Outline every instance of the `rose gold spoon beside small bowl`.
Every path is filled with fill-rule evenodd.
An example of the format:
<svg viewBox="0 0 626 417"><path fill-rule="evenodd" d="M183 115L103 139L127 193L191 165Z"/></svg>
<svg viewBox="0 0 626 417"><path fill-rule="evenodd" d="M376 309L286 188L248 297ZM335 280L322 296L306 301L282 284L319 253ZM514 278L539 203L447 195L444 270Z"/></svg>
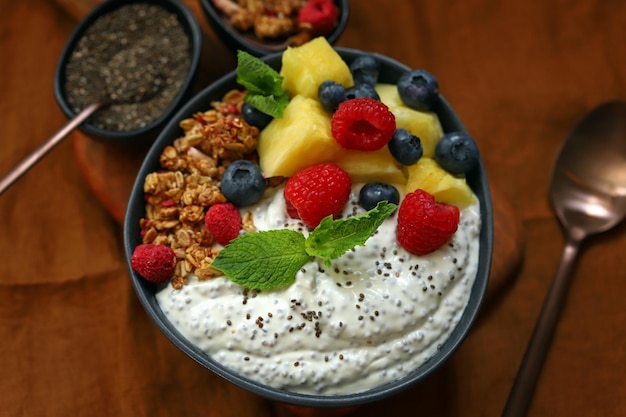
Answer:
<svg viewBox="0 0 626 417"><path fill-rule="evenodd" d="M72 118L59 130L0 179L0 196L13 184L74 130L93 114L103 107L114 104L137 103L145 101L158 93L162 80L162 75L155 67L141 65L141 60L136 58L143 56L138 51L145 46L141 45L137 47L131 47L121 51L111 58L111 67L116 67L115 62L139 62L136 66L123 77L115 76L114 71L106 65L99 71L103 81L103 97L85 108ZM151 76L146 76L147 68L153 68Z"/></svg>

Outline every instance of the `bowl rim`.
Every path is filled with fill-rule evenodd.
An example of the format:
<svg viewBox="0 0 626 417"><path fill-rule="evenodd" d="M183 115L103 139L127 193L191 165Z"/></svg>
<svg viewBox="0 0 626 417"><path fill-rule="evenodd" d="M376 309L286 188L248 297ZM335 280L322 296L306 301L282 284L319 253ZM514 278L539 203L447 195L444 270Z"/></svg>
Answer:
<svg viewBox="0 0 626 417"><path fill-rule="evenodd" d="M58 59L55 70L53 84L53 90L56 101L61 110L68 119L77 115L68 104L64 90L65 82L65 67L74 49L88 28L100 17L112 12L125 5L143 3L160 6L175 14L179 22L189 38L190 50L190 66L179 91L170 104L160 116L144 127L128 131L114 131L102 129L88 122L82 123L78 128L87 135L96 139L120 142L126 142L130 138L145 138L167 122L172 114L180 107L185 99L189 97L193 83L199 67L202 50L202 33L199 23L188 7L181 2L173 0L107 0L93 8L76 26L68 38Z"/></svg>
<svg viewBox="0 0 626 417"><path fill-rule="evenodd" d="M321 396L296 393L273 388L247 379L230 370L190 343L177 331L164 315L154 297L159 288L138 276L133 270L130 261L135 246L141 243L139 232L139 219L145 211L145 203L143 199L143 184L146 174L158 168L158 156L165 146L181 135L178 121L189 117L196 111L206 110L211 99L222 96L236 84L236 72L232 71L205 88L178 111L150 148L140 168L129 199L123 228L125 252L132 285L140 302L153 322L169 341L198 363L231 383L268 399L299 406L324 408L355 406L383 399L399 393L415 385L429 376L452 356L467 336L479 312L487 287L492 257L494 228L492 203L487 175L482 160L467 176L468 184L479 198L481 218L479 261L471 296L459 321L438 352L425 363L405 377L378 387L354 394ZM410 68L389 57L352 48L334 47L343 58L349 60L364 54L372 55L381 61L381 78L398 75ZM467 131L457 115L441 95L433 109L438 115L445 130ZM261 58L276 68L280 65L281 52Z"/></svg>
<svg viewBox="0 0 626 417"><path fill-rule="evenodd" d="M226 23L221 13L213 4L212 0L199 0L202 9L209 22L222 41L228 46L235 50L240 49L258 57L279 53L279 51L265 48L254 42L249 41L230 25ZM349 19L349 0L335 0L335 4L340 8L340 14L336 27L331 34L325 36L329 43L333 44L339 39L346 27Z"/></svg>

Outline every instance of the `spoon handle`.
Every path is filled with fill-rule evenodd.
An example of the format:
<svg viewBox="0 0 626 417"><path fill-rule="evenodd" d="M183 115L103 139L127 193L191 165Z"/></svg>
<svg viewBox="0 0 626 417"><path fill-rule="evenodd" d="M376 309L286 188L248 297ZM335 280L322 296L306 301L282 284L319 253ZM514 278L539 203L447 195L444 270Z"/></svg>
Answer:
<svg viewBox="0 0 626 417"><path fill-rule="evenodd" d="M502 417L522 417L526 416L545 359L552 340L565 297L574 263L581 243L584 238L584 234L575 231L570 233L568 240L564 248L559 266L557 270L539 316L507 402Z"/></svg>
<svg viewBox="0 0 626 417"><path fill-rule="evenodd" d="M59 143L70 133L104 104L102 103L94 103L87 107L70 120L56 133L36 149L3 177L0 181L0 196L15 182L40 160L53 148Z"/></svg>

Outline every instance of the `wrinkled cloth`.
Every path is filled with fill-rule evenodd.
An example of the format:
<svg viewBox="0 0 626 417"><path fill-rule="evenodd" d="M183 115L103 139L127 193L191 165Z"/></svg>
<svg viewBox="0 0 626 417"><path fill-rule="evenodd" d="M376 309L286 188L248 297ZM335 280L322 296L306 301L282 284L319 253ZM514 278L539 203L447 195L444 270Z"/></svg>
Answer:
<svg viewBox="0 0 626 417"><path fill-rule="evenodd" d="M548 181L551 165L559 145L576 122L594 106L608 100L626 98L626 2L549 0L528 2L371 0L351 2L350 21L338 45L378 52L437 75L442 92L478 142L493 190L512 207L522 226L523 242L519 263L502 266L512 272L498 289L491 289L475 327L449 362L423 383L399 395L352 411L353 416L401 415L497 417L501 413L564 244L563 233L549 206ZM278 416L290 414L287 409L233 386L195 363L172 345L151 323L132 291L123 252L121 226L96 197L78 166L71 141L65 141L0 198L0 416ZM588 415L619 417L626 415L626 311L623 300L626 291L626 225L587 241L581 254L564 310L528 416L545 417ZM0 1L2 63L0 67L1 119L0 176L66 122L54 99L52 85L56 62L66 41L89 2L28 0L15 2ZM234 60L208 26L197 2L188 2L207 34L203 68ZM504 237L516 230L501 230Z"/></svg>

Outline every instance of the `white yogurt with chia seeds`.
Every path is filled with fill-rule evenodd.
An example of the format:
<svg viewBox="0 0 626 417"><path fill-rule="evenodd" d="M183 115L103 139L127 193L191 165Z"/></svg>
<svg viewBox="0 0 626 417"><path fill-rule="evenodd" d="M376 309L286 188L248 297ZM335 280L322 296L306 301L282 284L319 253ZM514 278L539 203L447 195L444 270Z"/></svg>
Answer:
<svg viewBox="0 0 626 417"><path fill-rule="evenodd" d="M332 262L332 267L326 268L321 260L309 262L298 273L295 283L285 289L257 292L247 291L224 276L201 282L193 277L180 291L168 286L157 294L158 303L168 318L182 335L219 362L245 377L276 388L307 394L334 395L360 392L400 378L424 364L447 339L459 320L467 304L477 271L480 227L479 208L477 204L462 210L458 230L448 244L426 256L417 257L404 250L395 240L396 214L390 216L364 246L359 246ZM258 231L282 228L304 229L300 222L287 216L281 188L271 197L251 208ZM360 186L355 186L343 216L363 211L356 202Z"/></svg>

